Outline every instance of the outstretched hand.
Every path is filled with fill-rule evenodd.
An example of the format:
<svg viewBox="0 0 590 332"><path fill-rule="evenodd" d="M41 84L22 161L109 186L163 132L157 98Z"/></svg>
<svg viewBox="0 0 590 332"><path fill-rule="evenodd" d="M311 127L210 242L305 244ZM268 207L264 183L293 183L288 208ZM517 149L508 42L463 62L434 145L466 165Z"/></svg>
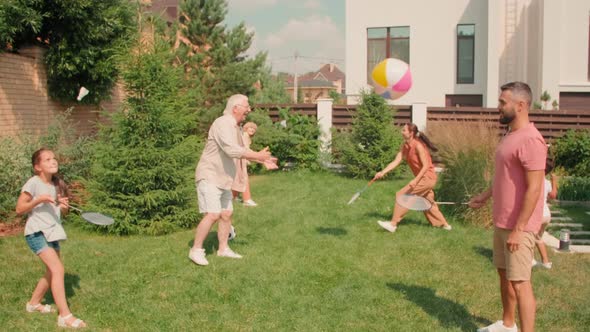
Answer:
<svg viewBox="0 0 590 332"><path fill-rule="evenodd" d="M268 170L275 170L279 168L277 164L278 159L275 157L271 157L271 158L263 162L264 167Z"/></svg>

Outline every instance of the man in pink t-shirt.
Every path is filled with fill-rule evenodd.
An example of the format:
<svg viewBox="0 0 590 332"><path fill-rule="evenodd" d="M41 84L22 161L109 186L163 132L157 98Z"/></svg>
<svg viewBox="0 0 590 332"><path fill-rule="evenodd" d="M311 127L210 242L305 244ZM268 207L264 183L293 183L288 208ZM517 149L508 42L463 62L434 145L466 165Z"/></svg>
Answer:
<svg viewBox="0 0 590 332"><path fill-rule="evenodd" d="M502 86L498 109L500 114L500 123L509 125L510 131L497 146L495 158L495 171L492 189L473 197L469 204L473 208L480 208L491 196L493 200L494 244L494 264L498 270L503 308L503 319L478 331L516 331L515 310L518 305L521 330L525 332L534 330L536 304L530 279L535 243L535 236L541 225L543 209L543 195L544 173L547 150L545 141L533 124L529 122L528 111L531 104L532 94L528 85L521 82L512 82Z"/></svg>

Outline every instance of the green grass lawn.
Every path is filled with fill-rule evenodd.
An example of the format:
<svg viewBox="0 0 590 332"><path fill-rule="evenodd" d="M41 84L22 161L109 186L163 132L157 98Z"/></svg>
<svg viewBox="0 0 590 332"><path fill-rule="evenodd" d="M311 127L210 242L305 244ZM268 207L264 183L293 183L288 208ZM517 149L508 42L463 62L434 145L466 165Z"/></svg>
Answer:
<svg viewBox="0 0 590 332"><path fill-rule="evenodd" d="M187 255L193 239L193 230L188 230L160 237L116 237L93 234L73 225L66 226L70 239L61 245L66 269L66 288L71 310L98 331L470 331L502 318L497 276L491 262L491 231L463 225L457 220L449 219L454 228L449 232L431 227L420 213L411 213L393 235L378 228L377 220L390 218L394 193L403 181L378 181L351 206L345 204L367 182L325 173L277 172L271 175L251 176L253 198L260 205L255 208L236 207L235 220L237 237L231 244L233 249L245 257L241 260L214 257L217 241L214 229L206 243L210 266L199 267L189 261ZM537 301L537 330L542 331L582 331L590 327L590 255L551 253L554 269L534 271L534 285ZM27 314L23 308L43 270L42 263L28 249L22 236L0 238L2 265L0 272L0 329L8 331L46 331L56 329L56 315ZM45 300L53 303L49 294Z"/></svg>

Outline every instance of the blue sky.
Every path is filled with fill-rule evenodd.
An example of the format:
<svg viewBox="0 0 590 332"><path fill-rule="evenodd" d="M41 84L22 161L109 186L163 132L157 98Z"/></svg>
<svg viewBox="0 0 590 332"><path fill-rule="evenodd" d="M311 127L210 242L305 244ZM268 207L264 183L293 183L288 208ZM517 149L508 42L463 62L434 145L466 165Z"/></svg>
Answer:
<svg viewBox="0 0 590 332"><path fill-rule="evenodd" d="M275 72L279 71L294 72L294 62L293 55L298 52L297 70L299 74L318 69L322 64L333 62L344 71L345 17L345 5L344 0L228 0L228 13L226 17L226 23L230 28L243 21L249 30L255 33L252 46L248 53L250 55L262 51L268 51L268 61Z"/></svg>

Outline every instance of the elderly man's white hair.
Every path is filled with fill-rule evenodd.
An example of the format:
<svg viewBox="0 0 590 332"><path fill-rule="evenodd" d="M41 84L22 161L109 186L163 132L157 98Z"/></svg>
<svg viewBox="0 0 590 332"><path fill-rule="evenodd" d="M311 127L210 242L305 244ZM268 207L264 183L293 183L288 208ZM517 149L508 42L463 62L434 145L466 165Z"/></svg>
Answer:
<svg viewBox="0 0 590 332"><path fill-rule="evenodd" d="M225 115L231 115L233 109L236 105L240 105L242 101L246 100L249 98L247 96L240 94L236 94L229 97L227 102L226 107L223 113Z"/></svg>

